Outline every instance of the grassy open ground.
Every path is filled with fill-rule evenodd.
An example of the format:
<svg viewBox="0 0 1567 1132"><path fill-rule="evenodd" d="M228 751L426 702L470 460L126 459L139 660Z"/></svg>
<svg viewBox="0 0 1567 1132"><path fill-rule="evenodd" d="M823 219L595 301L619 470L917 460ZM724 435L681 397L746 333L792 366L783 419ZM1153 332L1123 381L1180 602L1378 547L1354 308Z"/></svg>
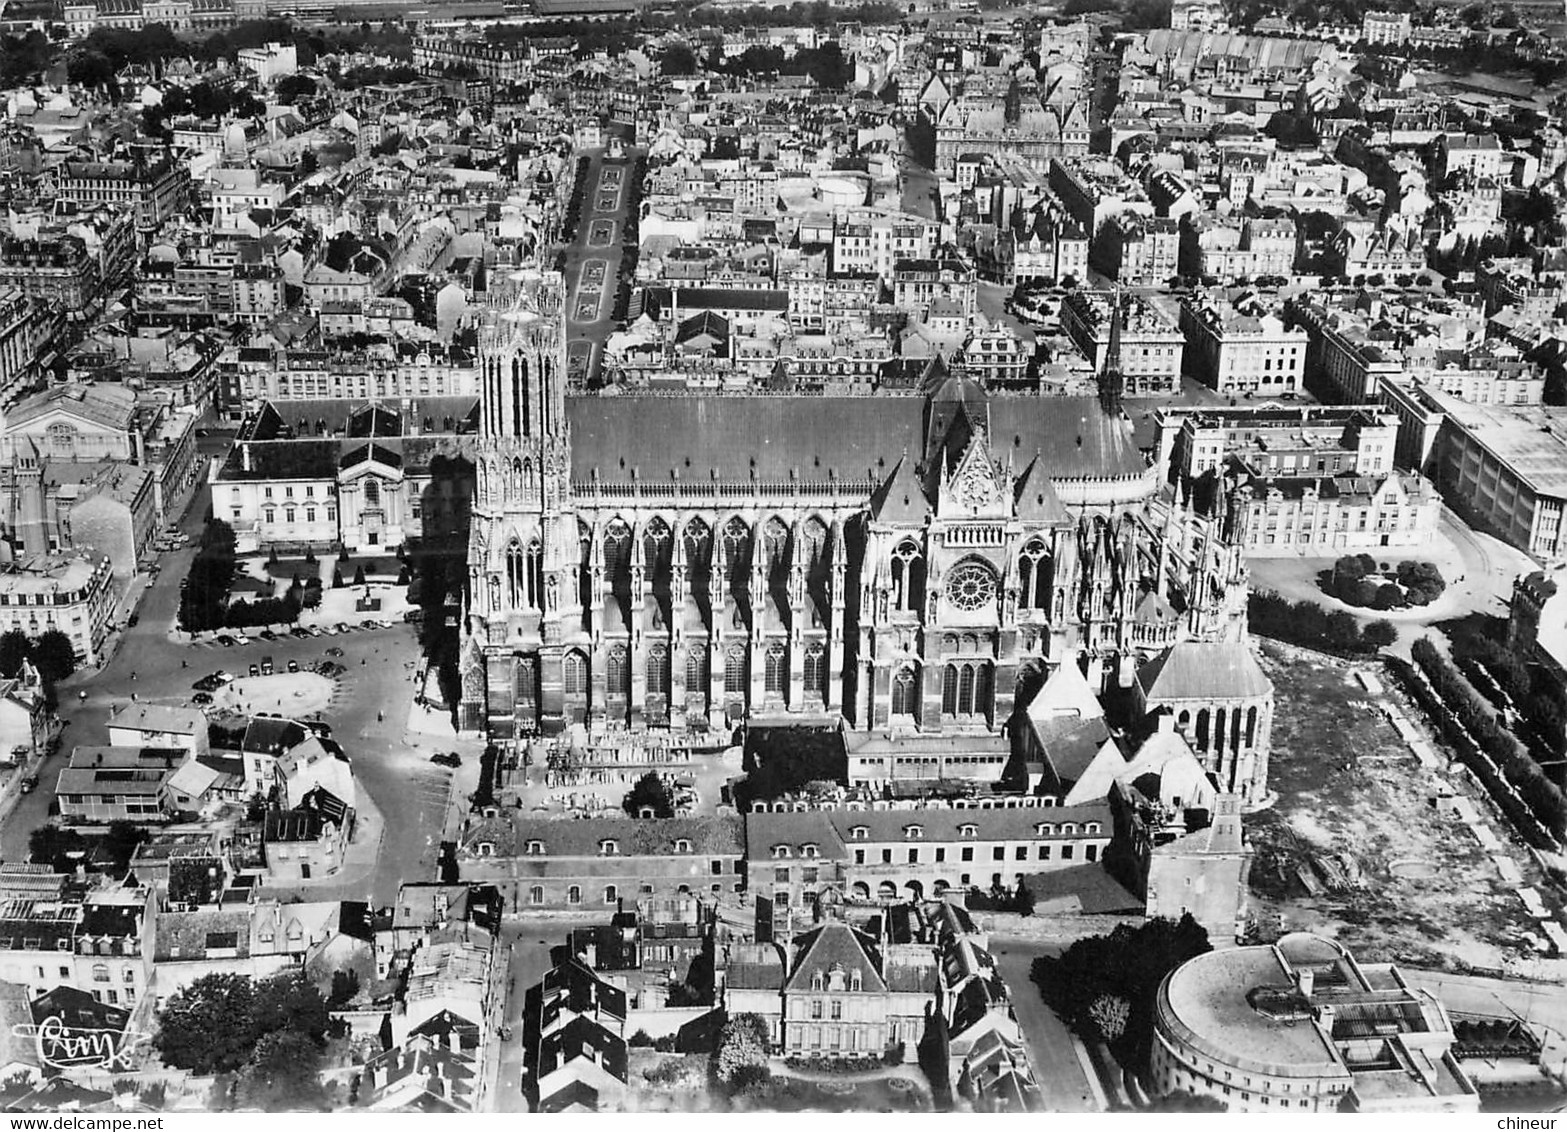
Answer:
<svg viewBox="0 0 1567 1132"><path fill-rule="evenodd" d="M1438 777L1422 768L1382 712L1386 700L1374 700L1354 681L1349 664L1310 659L1269 642L1262 645L1263 665L1275 684L1276 704L1269 788L1278 794L1276 805L1247 819L1248 834L1256 852L1251 875L1252 903L1261 920L1280 914L1285 930L1319 930L1342 941L1367 961L1392 960L1449 970L1496 969L1527 948L1521 934L1534 926L1523 906L1474 837L1457 819L1444 815L1434 802ZM1528 884L1542 884L1540 871L1503 821L1491 821ZM1441 777L1488 814L1482 791L1457 771ZM1322 862L1351 881L1334 892L1311 861ZM1297 877L1304 867L1323 889L1313 896ZM1405 714L1420 726L1419 710L1401 702Z"/></svg>

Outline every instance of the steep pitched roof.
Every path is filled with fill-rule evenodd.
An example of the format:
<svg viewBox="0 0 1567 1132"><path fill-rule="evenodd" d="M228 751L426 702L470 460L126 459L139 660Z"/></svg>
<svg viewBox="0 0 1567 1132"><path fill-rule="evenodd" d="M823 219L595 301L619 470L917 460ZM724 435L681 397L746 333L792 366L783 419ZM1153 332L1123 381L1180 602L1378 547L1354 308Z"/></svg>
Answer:
<svg viewBox="0 0 1567 1132"><path fill-rule="evenodd" d="M1143 666L1136 677L1148 702L1182 700L1251 698L1269 695L1274 688L1248 646L1241 642L1179 642Z"/></svg>
<svg viewBox="0 0 1567 1132"><path fill-rule="evenodd" d="M819 974L824 984L834 969L842 970L846 982L855 970L860 970L863 989L867 991L885 991L887 987L881 975L881 958L871 936L840 922L830 922L799 937L796 942L800 948L794 971L789 976L785 991L811 990L813 976Z"/></svg>

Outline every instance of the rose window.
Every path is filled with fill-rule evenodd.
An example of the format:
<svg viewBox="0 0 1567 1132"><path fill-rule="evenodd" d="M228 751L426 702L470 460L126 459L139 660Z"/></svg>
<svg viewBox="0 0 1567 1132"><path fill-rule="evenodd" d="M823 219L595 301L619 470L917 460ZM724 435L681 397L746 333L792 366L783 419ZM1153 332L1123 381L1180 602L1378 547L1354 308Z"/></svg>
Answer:
<svg viewBox="0 0 1567 1132"><path fill-rule="evenodd" d="M946 591L948 601L957 609L968 611L981 609L995 600L995 578L993 573L983 566L973 563L956 567L948 576Z"/></svg>

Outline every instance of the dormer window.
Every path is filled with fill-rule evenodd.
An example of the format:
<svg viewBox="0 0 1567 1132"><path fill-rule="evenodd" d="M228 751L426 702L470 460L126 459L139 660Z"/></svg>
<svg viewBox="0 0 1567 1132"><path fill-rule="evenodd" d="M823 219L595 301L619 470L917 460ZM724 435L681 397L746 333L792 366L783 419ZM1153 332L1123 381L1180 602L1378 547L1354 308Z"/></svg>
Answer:
<svg viewBox="0 0 1567 1132"><path fill-rule="evenodd" d="M958 832L961 837L970 838L977 837L978 832L976 824L966 823L959 826Z"/></svg>
<svg viewBox="0 0 1567 1132"><path fill-rule="evenodd" d="M478 856L483 857L490 857L494 856L495 844L492 842L480 842L477 847Z"/></svg>
<svg viewBox="0 0 1567 1132"><path fill-rule="evenodd" d="M923 839L923 827L917 824L912 824L904 827L903 834L906 840Z"/></svg>
<svg viewBox="0 0 1567 1132"><path fill-rule="evenodd" d="M1053 836L1055 832L1055 828L1052 824L1046 823L1037 823L1034 828L1036 836Z"/></svg>
<svg viewBox="0 0 1567 1132"><path fill-rule="evenodd" d="M674 851L677 853L690 853L692 850L692 843L687 839L677 839L674 843Z"/></svg>
<svg viewBox="0 0 1567 1132"><path fill-rule="evenodd" d="M849 987L852 992L858 992L862 991L863 987L862 975L859 969L856 969L850 973Z"/></svg>
<svg viewBox="0 0 1567 1132"><path fill-rule="evenodd" d="M1073 823L1064 823L1061 828L1061 832L1065 835L1077 835L1077 826Z"/></svg>
<svg viewBox="0 0 1567 1132"><path fill-rule="evenodd" d="M818 992L824 990L822 973L819 970L814 972L811 977L811 989Z"/></svg>
<svg viewBox="0 0 1567 1132"><path fill-rule="evenodd" d="M775 859L786 859L792 857L792 852L789 846L780 844L772 847L772 854Z"/></svg>
<svg viewBox="0 0 1567 1132"><path fill-rule="evenodd" d="M819 855L819 846L813 843L807 843L800 847L802 857L810 859L816 859Z"/></svg>
<svg viewBox="0 0 1567 1132"><path fill-rule="evenodd" d="M618 842L612 839L604 839L599 844L599 853L603 856L611 856L618 855L619 851Z"/></svg>
<svg viewBox="0 0 1567 1132"><path fill-rule="evenodd" d="M1100 835L1102 827L1098 822L1085 823L1084 829L1084 833L1090 835Z"/></svg>
<svg viewBox="0 0 1567 1132"><path fill-rule="evenodd" d="M869 831L868 827L860 826L851 827L850 834L852 840L861 841L867 840Z"/></svg>
<svg viewBox="0 0 1567 1132"><path fill-rule="evenodd" d="M526 853L531 856L544 855L545 851L544 844L541 840L529 840L526 846Z"/></svg>

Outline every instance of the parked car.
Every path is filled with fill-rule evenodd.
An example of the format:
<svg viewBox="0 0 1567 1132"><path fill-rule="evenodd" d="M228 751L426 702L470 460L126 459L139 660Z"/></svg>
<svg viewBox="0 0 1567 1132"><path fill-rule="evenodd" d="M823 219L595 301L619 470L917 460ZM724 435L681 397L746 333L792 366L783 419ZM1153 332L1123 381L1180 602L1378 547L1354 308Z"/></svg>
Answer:
<svg viewBox="0 0 1567 1132"><path fill-rule="evenodd" d="M199 693L205 693L210 692L221 686L223 682L218 677L215 673L201 678L193 683L192 688Z"/></svg>
<svg viewBox="0 0 1567 1132"><path fill-rule="evenodd" d="M341 634L350 632L352 627L345 623L338 623L332 627L336 632Z"/></svg>
<svg viewBox="0 0 1567 1132"><path fill-rule="evenodd" d="M263 629L257 636L264 641L272 642L277 641L278 635L269 629Z"/></svg>
<svg viewBox="0 0 1567 1132"><path fill-rule="evenodd" d="M219 681L220 685L225 685L232 682L236 679L235 675L223 670L221 670L213 675Z"/></svg>
<svg viewBox="0 0 1567 1132"><path fill-rule="evenodd" d="M301 670L297 660L288 660L287 669L289 673L297 673Z"/></svg>
<svg viewBox="0 0 1567 1132"><path fill-rule="evenodd" d="M461 766L461 761L460 756L453 752L442 752L431 756L430 762L454 769Z"/></svg>
<svg viewBox="0 0 1567 1132"><path fill-rule="evenodd" d="M323 629L318 625L313 625L306 628L311 637L318 637L323 635Z"/></svg>
<svg viewBox="0 0 1567 1132"><path fill-rule="evenodd" d="M412 624L417 624L422 622L424 614L422 609L416 608L406 610L403 616L403 621Z"/></svg>
<svg viewBox="0 0 1567 1132"><path fill-rule="evenodd" d="M249 675L252 677L259 677L261 674L261 670L259 665L252 663L249 667Z"/></svg>
<svg viewBox="0 0 1567 1132"><path fill-rule="evenodd" d="M331 657L341 657L345 654L340 647L332 646L325 649L325 655Z"/></svg>
<svg viewBox="0 0 1567 1132"><path fill-rule="evenodd" d="M243 633L238 633L234 638L239 645L248 645L251 643L251 639Z"/></svg>
<svg viewBox="0 0 1567 1132"><path fill-rule="evenodd" d="M233 647L237 642L233 636L226 634L220 634L215 638L218 643L226 647Z"/></svg>
<svg viewBox="0 0 1567 1132"><path fill-rule="evenodd" d="M303 627L297 626L290 630L290 635L297 639L308 639L311 635L310 631Z"/></svg>
<svg viewBox="0 0 1567 1132"><path fill-rule="evenodd" d="M36 789L39 783L38 776L29 776L22 781L21 787L22 793L30 793Z"/></svg>
<svg viewBox="0 0 1567 1132"><path fill-rule="evenodd" d="M275 671L273 658L269 656L264 656L261 661L261 674L268 676L273 675Z"/></svg>
<svg viewBox="0 0 1567 1132"><path fill-rule="evenodd" d="M213 697L208 691L198 691L192 697L192 703L198 705L210 705L213 701Z"/></svg>

